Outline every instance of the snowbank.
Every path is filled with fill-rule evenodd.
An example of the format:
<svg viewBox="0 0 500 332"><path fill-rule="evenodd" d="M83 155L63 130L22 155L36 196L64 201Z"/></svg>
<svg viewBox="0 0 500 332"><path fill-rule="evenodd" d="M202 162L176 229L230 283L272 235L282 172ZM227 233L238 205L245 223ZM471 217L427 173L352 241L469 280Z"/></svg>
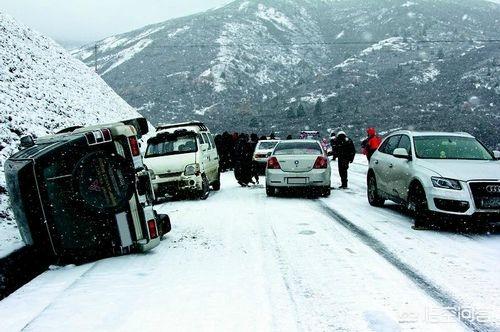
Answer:
<svg viewBox="0 0 500 332"><path fill-rule="evenodd" d="M77 125L86 125L136 117L138 113L117 95L103 80L84 64L74 58L61 47L51 40L18 23L10 16L0 12L0 258L22 245L12 214L9 210L3 168L5 160L18 149L20 135L29 134L39 136L49 134L68 126Z"/></svg>

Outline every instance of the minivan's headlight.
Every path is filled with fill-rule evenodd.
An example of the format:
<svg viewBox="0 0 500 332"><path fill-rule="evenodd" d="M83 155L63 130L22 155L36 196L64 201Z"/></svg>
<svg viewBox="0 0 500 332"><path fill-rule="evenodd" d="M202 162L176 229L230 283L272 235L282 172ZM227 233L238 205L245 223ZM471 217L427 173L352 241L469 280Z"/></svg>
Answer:
<svg viewBox="0 0 500 332"><path fill-rule="evenodd" d="M187 176L195 175L195 174L199 173L200 167L198 163L194 163L196 164L191 164L186 166L184 174Z"/></svg>
<svg viewBox="0 0 500 332"><path fill-rule="evenodd" d="M451 179L444 178L438 177L432 177L431 179L434 187L439 188L456 190L460 190L463 188L462 187L459 181Z"/></svg>

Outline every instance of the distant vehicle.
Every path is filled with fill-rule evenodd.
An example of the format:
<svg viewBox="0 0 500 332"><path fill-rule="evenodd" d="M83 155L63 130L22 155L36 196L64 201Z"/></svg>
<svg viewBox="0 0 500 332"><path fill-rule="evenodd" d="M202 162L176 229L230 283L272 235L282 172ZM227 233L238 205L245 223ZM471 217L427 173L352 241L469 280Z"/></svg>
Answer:
<svg viewBox="0 0 500 332"><path fill-rule="evenodd" d="M279 142L268 159L266 171L266 192L268 196L274 196L280 190L291 188L311 189L320 195L326 197L330 195L331 175L331 168L325 152L317 140L288 140Z"/></svg>
<svg viewBox="0 0 500 332"><path fill-rule="evenodd" d="M155 174L153 181L153 186L157 196L171 195L175 196L183 193L194 194L201 199L209 198L210 186L217 192L220 188L220 181L219 158L214 139L208 128L202 122L187 122L182 123L158 126L156 136L149 139L145 155L145 163Z"/></svg>
<svg viewBox="0 0 500 332"><path fill-rule="evenodd" d="M415 218L415 226L428 226L433 220L433 216L445 215L464 216L495 216L500 218L500 155L498 151L490 152L484 145L471 135L464 133L448 133L400 131L387 137L372 157L367 178L369 203L374 206L382 206L387 199L407 206Z"/></svg>
<svg viewBox="0 0 500 332"><path fill-rule="evenodd" d="M320 141L321 139L320 132L318 131L301 131L299 135L299 139L313 140Z"/></svg>
<svg viewBox="0 0 500 332"><path fill-rule="evenodd" d="M170 222L167 215L157 215L152 205L154 198L149 172L144 169L137 139L148 131L147 121L142 118L123 122L91 127L74 127L65 129L57 134L33 140L29 135L21 139L22 150L10 157L5 164L6 179L12 207L22 238L26 244L38 247L64 261L78 261L128 253L148 251L158 245L162 236L170 230Z"/></svg>
<svg viewBox="0 0 500 332"><path fill-rule="evenodd" d="M253 159L255 161L257 169L260 174L264 174L267 163L268 156L271 156L272 152L277 144L278 144L279 140L260 140L257 144L254 154Z"/></svg>

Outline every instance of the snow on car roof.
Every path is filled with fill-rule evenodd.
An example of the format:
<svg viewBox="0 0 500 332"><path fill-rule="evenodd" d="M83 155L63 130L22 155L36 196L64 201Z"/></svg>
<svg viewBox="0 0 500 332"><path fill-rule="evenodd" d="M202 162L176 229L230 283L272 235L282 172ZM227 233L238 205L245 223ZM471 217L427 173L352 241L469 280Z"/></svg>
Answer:
<svg viewBox="0 0 500 332"><path fill-rule="evenodd" d="M448 132L428 131L418 131L404 130L401 130L391 133L391 135L396 134L400 134L405 133L414 136L448 136L467 137L474 137L470 134L465 132Z"/></svg>

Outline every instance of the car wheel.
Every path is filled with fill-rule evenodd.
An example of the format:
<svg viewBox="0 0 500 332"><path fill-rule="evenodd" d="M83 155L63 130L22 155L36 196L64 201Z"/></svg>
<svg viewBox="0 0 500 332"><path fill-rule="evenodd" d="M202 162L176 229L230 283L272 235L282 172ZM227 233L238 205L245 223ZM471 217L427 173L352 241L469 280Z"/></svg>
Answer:
<svg viewBox="0 0 500 332"><path fill-rule="evenodd" d="M385 199L380 196L378 190L375 174L370 174L368 177L367 193L368 199L370 205L376 207L380 207L384 205L385 201Z"/></svg>
<svg viewBox="0 0 500 332"><path fill-rule="evenodd" d="M431 217L426 196L425 191L421 184L417 183L411 187L408 200L408 209L411 215L414 219L414 229L424 229L428 228L431 224Z"/></svg>
<svg viewBox="0 0 500 332"><path fill-rule="evenodd" d="M202 188L199 193L199 197L201 200L205 200L209 197L210 191L210 187L208 179L204 173L202 176Z"/></svg>
<svg viewBox="0 0 500 332"><path fill-rule="evenodd" d="M266 192L267 196L272 197L276 195L276 188L270 186L266 186Z"/></svg>
<svg viewBox="0 0 500 332"><path fill-rule="evenodd" d="M221 187L220 176L221 178L220 172L219 172L217 177L217 181L216 179L212 184L212 189L215 191L219 191Z"/></svg>

